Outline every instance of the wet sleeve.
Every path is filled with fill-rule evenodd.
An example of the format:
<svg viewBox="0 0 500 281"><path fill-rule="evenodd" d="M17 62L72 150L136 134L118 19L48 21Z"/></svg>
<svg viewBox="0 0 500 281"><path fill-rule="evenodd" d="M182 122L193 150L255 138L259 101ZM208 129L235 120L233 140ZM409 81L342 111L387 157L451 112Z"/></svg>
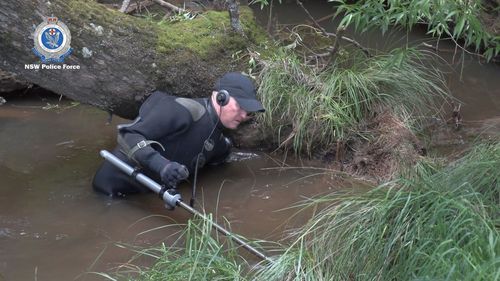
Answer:
<svg viewBox="0 0 500 281"><path fill-rule="evenodd" d="M157 141L167 138L173 138L189 129L192 122L192 118L186 110L178 105L173 99L166 96L167 97L156 97L152 99L148 99L141 108L140 113L140 120L133 125L124 129L120 132L123 139L128 146L132 148L142 141ZM162 169L169 161L158 152L163 149L157 144L153 143L137 150L131 158L141 166L159 174Z"/></svg>

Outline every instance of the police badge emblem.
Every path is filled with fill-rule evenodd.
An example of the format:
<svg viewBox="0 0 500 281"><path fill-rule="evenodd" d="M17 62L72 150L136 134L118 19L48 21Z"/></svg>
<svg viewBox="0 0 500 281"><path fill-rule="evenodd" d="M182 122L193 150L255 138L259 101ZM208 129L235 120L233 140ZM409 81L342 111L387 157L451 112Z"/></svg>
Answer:
<svg viewBox="0 0 500 281"><path fill-rule="evenodd" d="M42 62L45 63L51 62L60 63L64 61L64 58L72 52L72 48L70 47L71 35L69 30L63 22L59 21L57 17L48 17L47 20L38 25L34 33L34 48L32 49L35 55L39 56Z"/></svg>

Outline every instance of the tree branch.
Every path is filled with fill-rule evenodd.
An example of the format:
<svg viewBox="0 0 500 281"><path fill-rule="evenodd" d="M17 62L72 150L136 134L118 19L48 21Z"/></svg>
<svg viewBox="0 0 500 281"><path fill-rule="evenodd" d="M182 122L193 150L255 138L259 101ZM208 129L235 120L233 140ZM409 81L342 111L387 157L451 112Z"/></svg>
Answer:
<svg viewBox="0 0 500 281"><path fill-rule="evenodd" d="M130 4L130 0L124 0L122 3L122 5L120 9L118 10L123 13L127 10L127 9Z"/></svg>
<svg viewBox="0 0 500 281"><path fill-rule="evenodd" d="M331 52L331 58L329 59L333 59L338 49L339 44L340 40L341 39L344 32L345 32L345 28L341 28L337 29L337 37L335 37L335 42L334 40L333 48Z"/></svg>
<svg viewBox="0 0 500 281"><path fill-rule="evenodd" d="M299 0L296 0L297 4L304 10L307 15L313 22L315 26L321 30L324 35L328 37L328 33L314 18L309 12L303 5Z"/></svg>
<svg viewBox="0 0 500 281"><path fill-rule="evenodd" d="M186 12L186 10L182 8L180 8L168 2L161 0L152 0L156 3L173 11L179 13Z"/></svg>
<svg viewBox="0 0 500 281"><path fill-rule="evenodd" d="M336 37L334 38L341 37L339 38L354 45L360 49L369 57L371 57L372 56L368 49L364 47L359 43L353 39L343 36L337 36L337 34L333 33L326 33L330 36Z"/></svg>
<svg viewBox="0 0 500 281"><path fill-rule="evenodd" d="M139 10L139 13L142 8L145 8L155 3L151 0L144 0L140 2L136 2L130 5L129 6L125 11L125 13L129 14L135 11L135 10Z"/></svg>
<svg viewBox="0 0 500 281"><path fill-rule="evenodd" d="M337 34L328 32L321 26L309 12L303 5L299 0L296 0L297 4L303 9L308 16L313 22L316 27L320 29L323 34L327 37L328 37L332 36L336 38L339 37L339 38L352 44L361 49L367 56L371 57L371 55L368 49L364 47L359 43L353 39L340 35L341 36L337 36ZM335 50L335 45L334 48Z"/></svg>

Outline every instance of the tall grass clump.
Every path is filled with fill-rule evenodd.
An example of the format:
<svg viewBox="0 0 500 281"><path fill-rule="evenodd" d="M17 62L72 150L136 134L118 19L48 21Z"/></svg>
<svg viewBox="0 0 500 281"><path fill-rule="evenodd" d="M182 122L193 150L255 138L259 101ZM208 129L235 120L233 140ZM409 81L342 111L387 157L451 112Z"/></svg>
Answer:
<svg viewBox="0 0 500 281"><path fill-rule="evenodd" d="M389 108L397 113L415 119L424 112L437 108L436 103L448 96L446 86L439 71L423 64L431 55L412 49L397 49L388 54L368 58L357 52L340 55L326 68L322 69L304 64L302 60L290 50L282 49L264 65L259 77L259 95L267 111L260 116L265 131L271 132L280 146L290 148L297 152L311 153L317 149L329 148L339 140L344 140L360 121L370 116L380 108Z"/></svg>
<svg viewBox="0 0 500 281"><path fill-rule="evenodd" d="M237 254L237 246L233 244L230 240L224 241L213 232L210 220L193 219L188 222L184 237L184 247L180 247L176 249L172 247L162 247L156 263L150 270L141 272L141 276L138 280L158 281L173 280L179 281L184 280L246 280L241 277L244 269L244 260Z"/></svg>
<svg viewBox="0 0 500 281"><path fill-rule="evenodd" d="M500 190L500 143L479 145L467 156L438 172L433 171L411 180L401 179L379 187L367 193L347 196L332 195L307 202L303 206L328 205L294 235L292 246L271 266L261 270L255 275L255 280L459 280L500 280L499 194Z"/></svg>
<svg viewBox="0 0 500 281"><path fill-rule="evenodd" d="M185 229L174 244L167 245L163 243L160 246L149 249L137 250L137 257L127 264L113 276L106 274L99 274L109 280L160 281L184 281L191 280L195 281L208 280L246 280L243 276L248 267L245 259L238 254L238 247L231 240L220 237L212 228L212 217L207 215L208 220L202 220L199 218L194 218L189 221ZM154 259L152 267L146 267L133 265L134 260L145 257L149 257Z"/></svg>

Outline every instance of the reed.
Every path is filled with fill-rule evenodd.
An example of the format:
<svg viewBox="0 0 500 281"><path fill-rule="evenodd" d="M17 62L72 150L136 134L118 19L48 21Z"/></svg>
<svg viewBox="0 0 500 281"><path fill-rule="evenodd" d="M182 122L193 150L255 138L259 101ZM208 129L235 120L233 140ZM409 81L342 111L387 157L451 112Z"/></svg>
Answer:
<svg viewBox="0 0 500 281"><path fill-rule="evenodd" d="M239 247L230 240L219 236L212 228L212 215L207 215L207 220L196 218L191 219L187 224L174 243L170 244L161 243L161 245L151 248L138 248L131 245L117 245L137 253L130 261L117 268L114 273L91 272L109 280L132 280L137 281L141 280L154 281L219 280L219 281L228 280L243 281L249 266L247 262L238 252ZM143 266L145 258L150 262L151 267Z"/></svg>
<svg viewBox="0 0 500 281"><path fill-rule="evenodd" d="M203 220L194 219L189 221L185 231L181 239L184 240L183 244L177 247L167 246L163 245L161 248L153 249L157 260L153 267L147 270L142 270L136 280L241 280L246 280L242 277L245 261L237 254L237 245L232 244L230 240L222 240L218 235L213 233L211 224L211 220L201 221Z"/></svg>

